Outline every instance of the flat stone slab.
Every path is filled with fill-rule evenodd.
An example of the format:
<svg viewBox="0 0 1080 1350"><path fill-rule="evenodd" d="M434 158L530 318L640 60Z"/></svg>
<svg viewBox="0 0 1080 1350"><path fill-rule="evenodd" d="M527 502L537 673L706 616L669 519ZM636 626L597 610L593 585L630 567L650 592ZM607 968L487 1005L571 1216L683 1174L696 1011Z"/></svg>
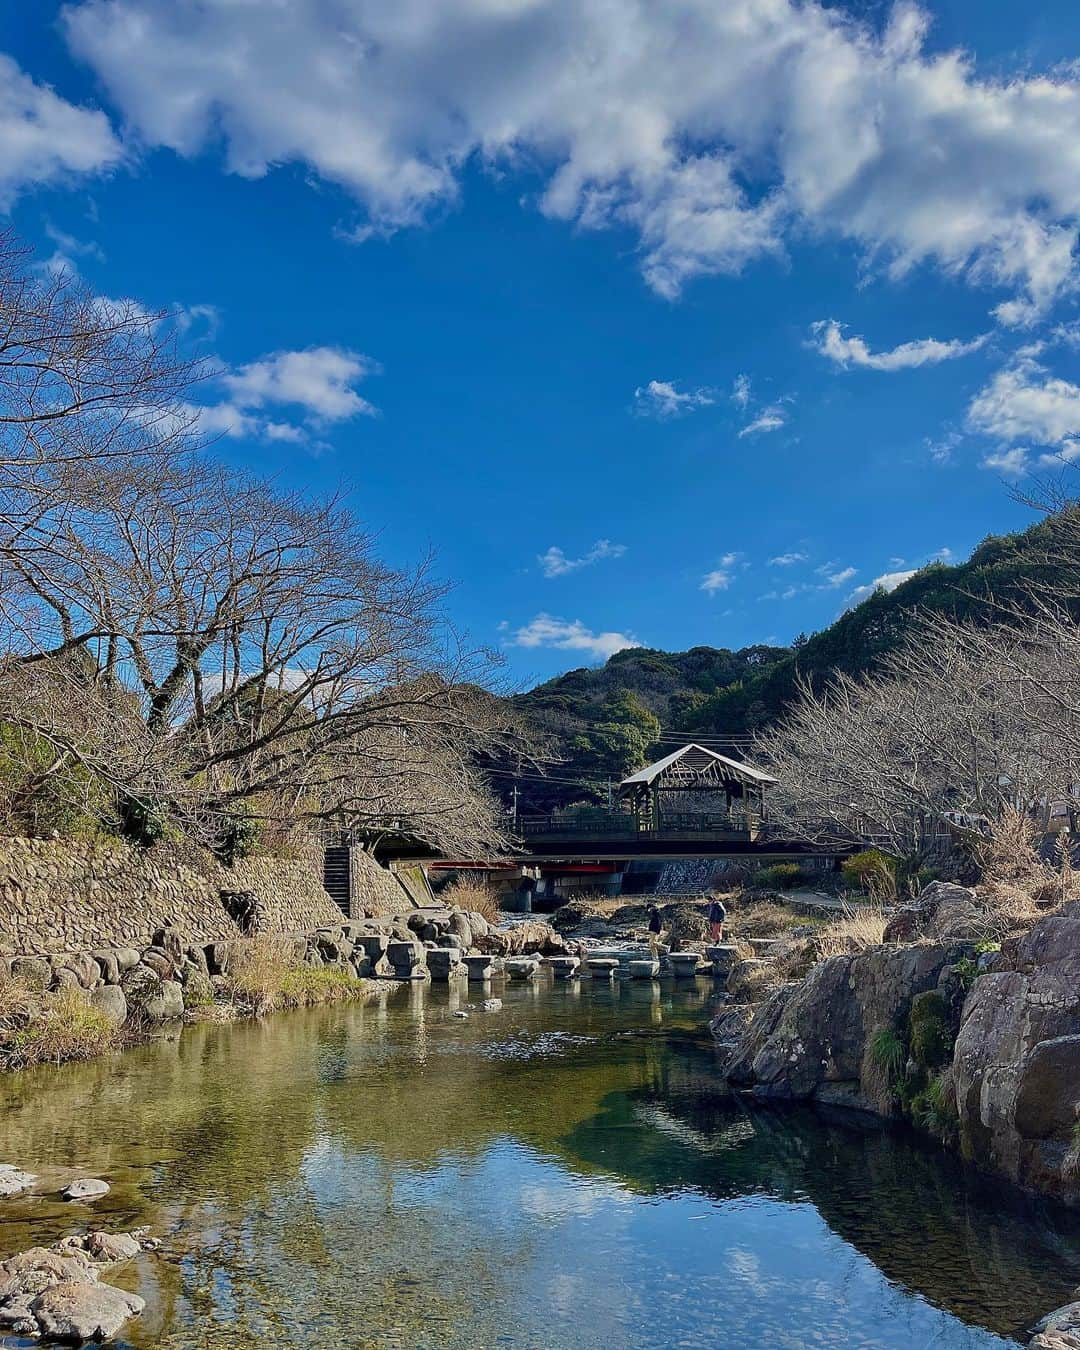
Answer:
<svg viewBox="0 0 1080 1350"><path fill-rule="evenodd" d="M507 958L504 963L504 969L507 975L513 980L527 980L533 978L539 968L539 961L526 958Z"/></svg>
<svg viewBox="0 0 1080 1350"><path fill-rule="evenodd" d="M37 1179L35 1174L23 1171L10 1164L0 1164L0 1198L8 1198L22 1194L30 1190Z"/></svg>
<svg viewBox="0 0 1080 1350"><path fill-rule="evenodd" d="M545 964L551 969L554 976L559 979L566 979L573 978L578 973L580 965L579 958L570 956L558 957L545 957Z"/></svg>
<svg viewBox="0 0 1080 1350"><path fill-rule="evenodd" d="M650 959L635 959L629 962L629 971L632 978L639 979L652 979L658 976L660 968L660 960Z"/></svg>

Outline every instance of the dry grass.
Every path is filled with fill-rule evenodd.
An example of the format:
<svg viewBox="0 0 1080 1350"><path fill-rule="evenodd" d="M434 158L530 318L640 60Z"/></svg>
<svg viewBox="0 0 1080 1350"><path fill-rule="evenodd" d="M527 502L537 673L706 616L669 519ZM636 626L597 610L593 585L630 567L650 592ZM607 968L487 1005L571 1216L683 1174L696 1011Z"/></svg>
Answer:
<svg viewBox="0 0 1080 1350"><path fill-rule="evenodd" d="M438 900L447 907L456 906L465 911L478 913L491 924L499 924L503 916L494 890L486 885L461 879L457 879L439 893Z"/></svg>
<svg viewBox="0 0 1080 1350"><path fill-rule="evenodd" d="M882 944L887 918L883 909L877 906L865 906L858 909L847 907L843 918L828 924L815 936L814 942L818 958L822 959L836 955L856 953Z"/></svg>
<svg viewBox="0 0 1080 1350"><path fill-rule="evenodd" d="M0 1069L18 1069L41 1063L60 1063L91 1058L115 1048L122 1042L122 1032L109 1018L91 1005L85 990L67 989L54 993L44 993L11 978L0 980Z"/></svg>
<svg viewBox="0 0 1080 1350"><path fill-rule="evenodd" d="M228 996L248 1014L259 1017L276 1010L306 1007L356 998L369 988L368 983L343 968L311 966L296 960L290 945L268 937L257 937L248 942L227 975Z"/></svg>
<svg viewBox="0 0 1080 1350"><path fill-rule="evenodd" d="M1024 931L1049 911L1080 895L1080 873L1074 867L1068 850L1059 839L1054 861L1046 861L1039 852L1039 833L1034 822L1022 812L1009 810L993 824L991 836L981 849L983 880L979 893L987 912L987 935L1001 939Z"/></svg>
<svg viewBox="0 0 1080 1350"><path fill-rule="evenodd" d="M778 936L790 929L807 921L801 916L797 915L789 908L781 904L764 900L753 900L729 906L728 927L735 937L760 937L765 938Z"/></svg>

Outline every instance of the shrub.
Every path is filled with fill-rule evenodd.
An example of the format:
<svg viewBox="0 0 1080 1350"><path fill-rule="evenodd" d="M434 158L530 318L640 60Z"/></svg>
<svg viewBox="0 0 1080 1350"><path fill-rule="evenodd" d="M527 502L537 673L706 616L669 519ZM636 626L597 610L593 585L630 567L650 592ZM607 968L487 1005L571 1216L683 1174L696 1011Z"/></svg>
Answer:
<svg viewBox="0 0 1080 1350"><path fill-rule="evenodd" d="M911 1053L917 1064L924 1069L931 1069L940 1066L952 1055L953 1039L947 1017L947 1006L944 998L935 991L929 991L917 997L913 1002L909 1019Z"/></svg>
<svg viewBox="0 0 1080 1350"><path fill-rule="evenodd" d="M897 870L895 861L879 850L871 848L859 852L841 862L841 870L845 883L852 889L857 888L882 901L894 899L896 894Z"/></svg>
<svg viewBox="0 0 1080 1350"><path fill-rule="evenodd" d="M930 1080L926 1087L914 1096L910 1104L910 1112L913 1123L946 1141L955 1135L957 1124L957 1114L955 1102L955 1093L950 1071L946 1069Z"/></svg>
<svg viewBox="0 0 1080 1350"><path fill-rule="evenodd" d="M870 1047L872 1060L882 1071L890 1085L894 1086L899 1083L904 1069L907 1053L902 1040L893 1028L882 1028L876 1032L872 1038Z"/></svg>
<svg viewBox="0 0 1080 1350"><path fill-rule="evenodd" d="M800 864L793 862L780 862L759 869L754 875L753 885L759 889L792 889L809 883L810 879Z"/></svg>

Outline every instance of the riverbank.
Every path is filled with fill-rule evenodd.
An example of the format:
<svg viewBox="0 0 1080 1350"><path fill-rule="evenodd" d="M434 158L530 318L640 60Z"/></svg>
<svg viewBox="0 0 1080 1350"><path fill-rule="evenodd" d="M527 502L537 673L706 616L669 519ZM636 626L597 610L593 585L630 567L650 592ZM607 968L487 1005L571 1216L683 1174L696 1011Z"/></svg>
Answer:
<svg viewBox="0 0 1080 1350"><path fill-rule="evenodd" d="M440 1344L468 1350L505 1341L522 1350L567 1344L587 1350L682 1343L874 1345L875 1350L1001 1350L1080 1283L1080 1219L1056 1207L1023 1201L907 1133L794 1105L748 1111L722 1087L712 1046L698 1036L716 991L713 980L534 980L499 987L502 1008L488 1011L476 986L402 980L373 999L224 1024L199 1022L110 1058L0 1077L7 1155L42 1174L38 1190L3 1202L0 1258L77 1233L145 1228L163 1244L104 1277L147 1302L120 1335L135 1350L213 1350L262 1344ZM58 1189L74 1175L104 1177L112 1190L90 1206L62 1201Z"/></svg>
<svg viewBox="0 0 1080 1350"><path fill-rule="evenodd" d="M711 1024L728 1081L737 1089L763 1100L803 1100L867 1111L887 1119L904 1118L981 1169L1002 1175L1028 1189L1080 1206L1080 901L1065 903L999 943L980 938L980 898L974 890L935 882L910 906L893 916L883 936L895 940L829 956L798 978L775 980L760 1001L749 1001L731 976Z"/></svg>

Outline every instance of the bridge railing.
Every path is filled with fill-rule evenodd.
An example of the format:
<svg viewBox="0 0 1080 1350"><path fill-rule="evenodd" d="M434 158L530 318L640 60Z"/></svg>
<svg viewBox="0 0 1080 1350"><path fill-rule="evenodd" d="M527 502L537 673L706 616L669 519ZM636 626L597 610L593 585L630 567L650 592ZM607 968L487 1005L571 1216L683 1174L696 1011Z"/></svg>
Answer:
<svg viewBox="0 0 1080 1350"><path fill-rule="evenodd" d="M566 839L668 838L687 835L719 838L728 837L747 837L758 827L759 821L755 814L742 812L665 814L657 828L627 812L607 812L598 810L576 815L554 813L517 817L514 831L524 838L551 837Z"/></svg>

